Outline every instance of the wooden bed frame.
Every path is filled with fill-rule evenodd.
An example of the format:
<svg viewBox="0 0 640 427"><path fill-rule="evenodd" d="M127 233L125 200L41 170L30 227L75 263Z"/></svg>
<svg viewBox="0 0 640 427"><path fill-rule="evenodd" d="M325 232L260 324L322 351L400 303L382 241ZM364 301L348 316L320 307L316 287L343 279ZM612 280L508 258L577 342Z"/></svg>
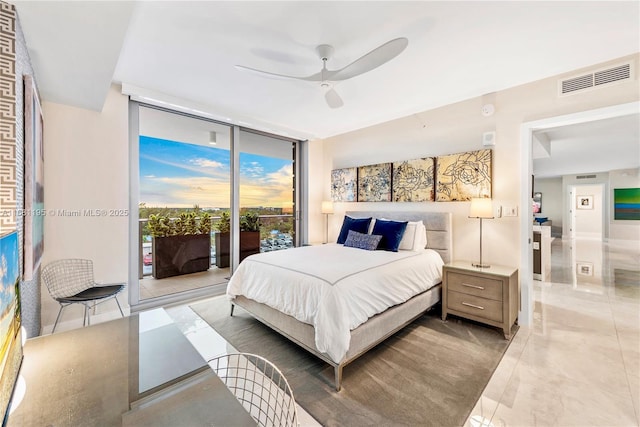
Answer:
<svg viewBox="0 0 640 427"><path fill-rule="evenodd" d="M334 367L335 383L336 390L340 392L342 379L342 368L416 319L440 301L441 285L439 284L430 289L413 297L404 303L392 307L383 312L372 317L352 331L349 350L341 362L337 364L325 354L318 351L315 346L315 332L313 326L299 321L293 317L278 311L266 305L254 301L243 296L237 296L231 303L231 317L235 305L243 308L258 320ZM360 211L345 213L352 218L364 218L368 217L407 221L423 221L427 230L427 248L438 251L445 263L450 262L452 253L452 227L451 212L397 212Z"/></svg>

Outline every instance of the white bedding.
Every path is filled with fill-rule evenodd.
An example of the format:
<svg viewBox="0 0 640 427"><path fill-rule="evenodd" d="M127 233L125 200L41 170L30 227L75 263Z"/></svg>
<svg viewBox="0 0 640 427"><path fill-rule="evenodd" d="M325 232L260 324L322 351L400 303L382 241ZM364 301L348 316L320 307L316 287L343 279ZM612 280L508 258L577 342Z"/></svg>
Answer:
<svg viewBox="0 0 640 427"><path fill-rule="evenodd" d="M316 348L338 363L344 358L349 347L350 331L366 321L370 317L407 300L441 282L442 258L434 250L389 252L385 251L368 251L335 244L326 244L265 253L248 257L241 263L228 284L227 295L231 298L241 295L269 306L314 326Z"/></svg>

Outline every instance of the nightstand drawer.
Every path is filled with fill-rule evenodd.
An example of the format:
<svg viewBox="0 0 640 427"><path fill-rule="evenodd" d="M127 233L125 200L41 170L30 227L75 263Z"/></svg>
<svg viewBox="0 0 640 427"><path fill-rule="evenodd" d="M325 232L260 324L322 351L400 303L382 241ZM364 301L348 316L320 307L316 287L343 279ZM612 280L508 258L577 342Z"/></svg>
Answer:
<svg viewBox="0 0 640 427"><path fill-rule="evenodd" d="M479 277L456 272L447 272L447 286L448 290L481 297L497 301L503 301L502 288L502 282L503 281L484 277Z"/></svg>
<svg viewBox="0 0 640 427"><path fill-rule="evenodd" d="M503 318L502 312L503 308L502 302L494 300L482 298L467 294L456 292L449 289L447 293L447 307L448 309L470 314L497 322L502 322Z"/></svg>

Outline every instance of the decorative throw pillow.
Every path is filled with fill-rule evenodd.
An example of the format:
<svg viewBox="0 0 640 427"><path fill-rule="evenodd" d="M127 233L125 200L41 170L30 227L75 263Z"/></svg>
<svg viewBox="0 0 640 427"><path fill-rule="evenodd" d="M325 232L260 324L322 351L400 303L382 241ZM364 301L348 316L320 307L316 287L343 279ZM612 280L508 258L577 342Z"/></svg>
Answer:
<svg viewBox="0 0 640 427"><path fill-rule="evenodd" d="M368 250L376 250L383 236L377 235L366 234L360 233L349 229L347 237L345 241L344 246Z"/></svg>
<svg viewBox="0 0 640 427"><path fill-rule="evenodd" d="M425 249L426 243L426 230L423 221L409 221L406 229L401 241L398 249L401 250L420 251Z"/></svg>
<svg viewBox="0 0 640 427"><path fill-rule="evenodd" d="M360 233L366 234L368 230L372 218L352 218L346 215L344 218L342 227L339 235L337 241L338 244L344 244L346 240L349 230L353 230Z"/></svg>
<svg viewBox="0 0 640 427"><path fill-rule="evenodd" d="M375 222L372 234L383 236L379 244L378 249L381 249L389 251L397 252L399 245L407 226L408 221L401 222L388 220L381 220L379 219Z"/></svg>

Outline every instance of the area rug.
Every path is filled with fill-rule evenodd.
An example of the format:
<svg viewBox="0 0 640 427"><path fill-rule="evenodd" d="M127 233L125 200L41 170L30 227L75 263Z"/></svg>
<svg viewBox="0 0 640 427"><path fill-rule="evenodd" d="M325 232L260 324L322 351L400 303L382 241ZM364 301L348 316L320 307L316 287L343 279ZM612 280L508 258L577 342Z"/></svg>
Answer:
<svg viewBox="0 0 640 427"><path fill-rule="evenodd" d="M296 401L323 426L459 426L463 425L511 341L504 340L501 330L450 316L445 323L440 320L440 309L433 309L344 368L342 390L335 392L333 368L256 320L237 306L233 317L229 316L230 303L224 296L191 305L192 309L230 343L237 351L258 354L268 359L281 369L292 387Z"/></svg>

